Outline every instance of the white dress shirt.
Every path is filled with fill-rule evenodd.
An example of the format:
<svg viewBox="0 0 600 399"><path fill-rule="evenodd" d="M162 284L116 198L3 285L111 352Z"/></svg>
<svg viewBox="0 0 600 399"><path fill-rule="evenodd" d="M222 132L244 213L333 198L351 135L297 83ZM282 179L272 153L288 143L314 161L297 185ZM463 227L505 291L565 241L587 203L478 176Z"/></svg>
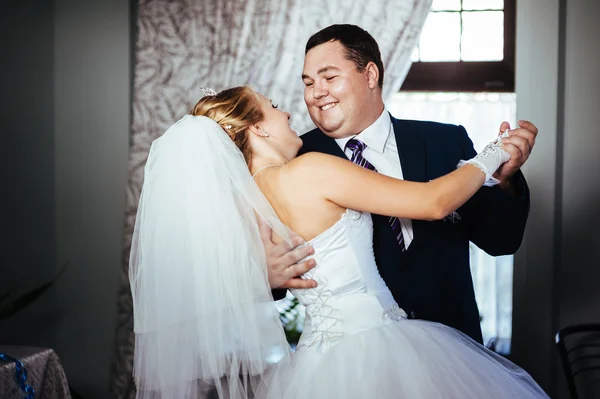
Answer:
<svg viewBox="0 0 600 399"><path fill-rule="evenodd" d="M398 179L403 179L403 175L393 127L388 111L384 109L381 115L374 123L357 135L335 140L338 145L345 153L349 160L352 155L352 151L345 148L347 143L350 139L355 138L368 145L361 155L376 168L379 173ZM412 221L408 219L399 218L406 248L408 248L413 239Z"/></svg>

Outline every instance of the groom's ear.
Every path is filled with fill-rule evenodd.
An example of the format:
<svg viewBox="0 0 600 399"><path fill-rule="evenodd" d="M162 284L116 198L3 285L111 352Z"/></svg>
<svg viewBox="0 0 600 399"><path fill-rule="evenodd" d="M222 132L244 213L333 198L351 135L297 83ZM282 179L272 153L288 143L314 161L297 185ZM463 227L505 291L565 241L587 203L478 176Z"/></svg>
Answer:
<svg viewBox="0 0 600 399"><path fill-rule="evenodd" d="M365 66L365 71L367 79L367 83L370 89L374 89L374 88L378 87L379 73L380 75L378 68L374 62L370 62Z"/></svg>

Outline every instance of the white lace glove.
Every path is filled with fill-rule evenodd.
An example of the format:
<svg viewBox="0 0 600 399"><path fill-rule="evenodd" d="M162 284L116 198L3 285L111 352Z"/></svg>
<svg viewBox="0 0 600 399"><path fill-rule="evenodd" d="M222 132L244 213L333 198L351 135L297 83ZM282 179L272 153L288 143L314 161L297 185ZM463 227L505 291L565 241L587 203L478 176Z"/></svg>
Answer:
<svg viewBox="0 0 600 399"><path fill-rule="evenodd" d="M478 154L474 158L467 160L461 160L456 167L460 167L466 164L471 164L477 167L485 173L486 179L483 185L488 187L496 185L500 183L500 181L492 176L495 171L504 163L510 159L510 154L500 147L502 143L500 139L508 137L508 129L501 135L500 135L493 141L489 144Z"/></svg>

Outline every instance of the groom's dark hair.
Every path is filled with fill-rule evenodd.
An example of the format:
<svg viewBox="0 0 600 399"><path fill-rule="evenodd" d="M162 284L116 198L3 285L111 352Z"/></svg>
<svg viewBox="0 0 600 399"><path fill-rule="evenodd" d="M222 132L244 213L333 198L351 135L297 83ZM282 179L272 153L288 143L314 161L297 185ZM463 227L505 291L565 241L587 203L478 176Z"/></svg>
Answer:
<svg viewBox="0 0 600 399"><path fill-rule="evenodd" d="M354 63L359 71L363 71L368 63L373 61L379 70L379 75L378 86L381 88L383 84L384 74L384 69L378 44L374 38L365 30L355 25L345 24L336 24L327 27L312 35L307 42L305 50L305 56L312 48L328 42L337 41L344 47L346 58Z"/></svg>

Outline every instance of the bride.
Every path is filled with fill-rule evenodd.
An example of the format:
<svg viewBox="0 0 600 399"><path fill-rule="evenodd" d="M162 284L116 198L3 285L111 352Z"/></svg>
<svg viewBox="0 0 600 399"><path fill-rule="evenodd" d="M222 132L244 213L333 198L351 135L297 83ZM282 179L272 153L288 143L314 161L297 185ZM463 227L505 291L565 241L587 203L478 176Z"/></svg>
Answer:
<svg viewBox="0 0 600 399"><path fill-rule="evenodd" d="M201 381L215 382L220 398L427 398L548 398L545 393L526 372L458 331L438 323L407 319L378 273L372 249L372 213L415 219L431 220L444 218L467 201L483 184L495 184L491 174L509 158L497 139L473 159L462 161L454 172L424 184L390 178L336 157L315 153L295 157L303 142L289 126L290 115L245 85L202 97L190 114L177 122L152 144L145 170L145 176L132 243L130 269L136 339L134 374L140 398L197 398ZM275 242L287 241L296 233L313 247L317 266L303 277L317 281L317 288L291 291L306 308L305 328L295 353L291 355L271 295L257 221L260 217L272 227Z"/></svg>

